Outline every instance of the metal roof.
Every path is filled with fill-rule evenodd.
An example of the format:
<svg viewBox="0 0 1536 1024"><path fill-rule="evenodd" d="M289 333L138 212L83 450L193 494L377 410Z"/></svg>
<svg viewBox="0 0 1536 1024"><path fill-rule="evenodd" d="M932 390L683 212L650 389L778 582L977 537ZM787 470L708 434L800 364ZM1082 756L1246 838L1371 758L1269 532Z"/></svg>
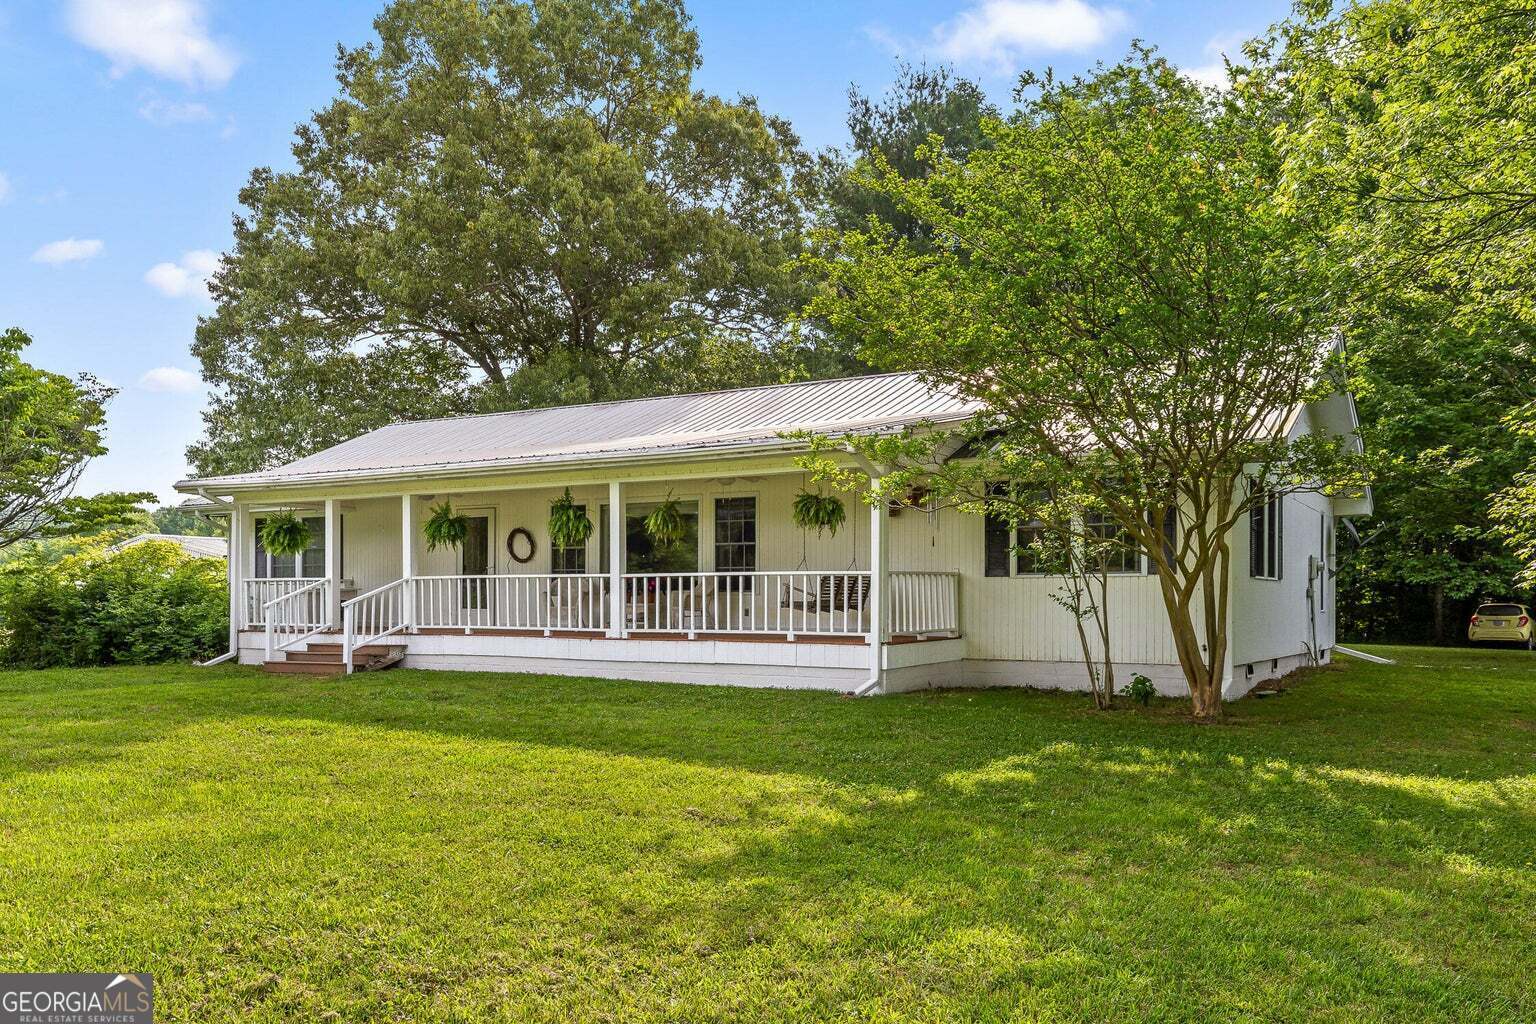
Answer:
<svg viewBox="0 0 1536 1024"><path fill-rule="evenodd" d="M870 432L909 426L923 421L952 422L970 417L980 406L933 390L914 373L879 375L392 424L275 469L246 474L180 481L177 488L192 490L404 475L468 468L492 469L563 463L635 461L675 455L788 448L783 433L807 430L830 434Z"/></svg>
<svg viewBox="0 0 1536 1024"><path fill-rule="evenodd" d="M154 533L144 533L112 545L107 550L114 552L149 542L166 542L176 544L189 556L203 558L227 558L228 544L226 538L191 535L170 535Z"/></svg>

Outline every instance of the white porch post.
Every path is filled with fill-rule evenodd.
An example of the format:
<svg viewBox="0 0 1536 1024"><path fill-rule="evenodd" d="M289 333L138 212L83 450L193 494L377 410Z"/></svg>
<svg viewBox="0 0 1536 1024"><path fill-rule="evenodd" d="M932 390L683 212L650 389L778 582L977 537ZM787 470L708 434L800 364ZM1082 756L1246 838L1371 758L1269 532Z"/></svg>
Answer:
<svg viewBox="0 0 1536 1024"><path fill-rule="evenodd" d="M405 582L402 603L403 618L408 633L416 622L414 605L415 589L412 580L415 575L414 543L415 529L413 495L404 493L401 500L402 530L402 543L401 552L402 562L401 577Z"/></svg>
<svg viewBox="0 0 1536 1024"><path fill-rule="evenodd" d="M608 515L608 549L610 604L609 621L607 632L608 638L621 638L625 635L624 554L624 535L623 488L621 481L614 480L609 482Z"/></svg>
<svg viewBox="0 0 1536 1024"><path fill-rule="evenodd" d="M325 576L329 584L326 594L326 621L331 628L341 628L341 587L342 559L339 503L334 499L324 499L324 510Z"/></svg>
<svg viewBox="0 0 1536 1024"><path fill-rule="evenodd" d="M886 637L887 573L886 508L883 500L870 505L870 568L871 576L870 599L870 622L869 633L871 660L869 680L859 692L865 693L881 689L882 679L883 650ZM871 478L872 490L878 485L878 479Z"/></svg>

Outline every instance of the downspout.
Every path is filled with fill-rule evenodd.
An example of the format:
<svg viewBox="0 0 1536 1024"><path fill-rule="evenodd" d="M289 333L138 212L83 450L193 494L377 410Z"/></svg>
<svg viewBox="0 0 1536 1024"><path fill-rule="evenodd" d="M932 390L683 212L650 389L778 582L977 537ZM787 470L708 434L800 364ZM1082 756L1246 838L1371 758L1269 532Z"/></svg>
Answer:
<svg viewBox="0 0 1536 1024"><path fill-rule="evenodd" d="M870 563L871 584L870 589L870 639L871 655L870 674L864 683L852 692L855 697L865 696L882 688L884 645L886 561L885 538L885 502L881 500L871 505ZM871 474L871 491L876 491L879 477Z"/></svg>

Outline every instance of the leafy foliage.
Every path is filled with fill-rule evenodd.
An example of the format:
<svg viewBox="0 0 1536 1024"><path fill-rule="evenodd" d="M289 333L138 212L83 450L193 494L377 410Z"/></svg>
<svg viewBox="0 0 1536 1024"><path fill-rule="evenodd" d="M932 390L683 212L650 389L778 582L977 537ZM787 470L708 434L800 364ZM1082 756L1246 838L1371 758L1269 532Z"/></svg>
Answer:
<svg viewBox="0 0 1536 1024"><path fill-rule="evenodd" d="M1280 132L1286 156L1281 192L1294 203L1324 210L1326 244L1348 271L1351 349L1360 357L1362 422L1370 443L1395 457L1377 488L1377 515L1363 549L1346 555L1340 605L1356 635L1391 636L1397 629L1442 638L1448 605L1475 603L1481 594L1512 596L1516 553L1491 529L1493 512L1519 543L1519 530L1536 512L1530 489L1505 490L1530 466L1536 447L1520 428L1532 421L1536 386L1536 266L1529 257L1536 226L1536 49L1536 9L1499 0L1386 0L1340 5L1310 1L1254 54L1295 94L1294 109ZM1491 511L1489 496L1504 493Z"/></svg>
<svg viewBox="0 0 1536 1024"><path fill-rule="evenodd" d="M276 511L266 516L260 530L260 539L262 547L271 554L285 556L300 554L308 548L312 539L309 528L302 518L290 511Z"/></svg>
<svg viewBox="0 0 1536 1024"><path fill-rule="evenodd" d="M127 523L143 513L136 505L154 497L147 493L109 493L83 498L72 493L89 460L107 451L103 441L105 405L115 392L88 375L75 380L31 366L22 359L22 352L32 342L29 336L14 327L0 334L0 551L20 541L74 534L93 534Z"/></svg>
<svg viewBox="0 0 1536 1024"><path fill-rule="evenodd" d="M172 535L195 536L223 536L226 531L222 523L174 506L162 506L149 513L155 532Z"/></svg>
<svg viewBox="0 0 1536 1024"><path fill-rule="evenodd" d="M1313 434L1292 443L1279 428L1295 407L1339 387L1324 358L1337 307L1331 277L1314 244L1318 225L1273 200L1281 163L1271 136L1283 103L1260 78L1223 96L1201 89L1152 53L1137 48L1128 61L1081 79L1024 78L1030 90L1017 116L983 126L990 142L963 162L933 151L931 173L911 179L882 164L868 183L929 225L946 246L925 252L878 226L841 235L809 262L832 283L812 304L812 311L862 340L864 357L882 368L920 370L938 387L984 406L971 440L986 438L998 460L1020 468L1004 477L1093 497L1154 562L1197 715L1218 718L1227 636L1230 553L1225 538L1258 494L1359 483L1362 468L1342 441ZM1188 524L1173 552L1164 550L1160 525L1172 509ZM883 440L849 441L874 456ZM1246 475L1255 487L1233 486Z"/></svg>
<svg viewBox="0 0 1536 1024"><path fill-rule="evenodd" d="M801 490L795 497L792 508L792 519L796 526L803 530L815 530L819 536L825 531L834 537L846 520L846 509L843 502L835 495Z"/></svg>
<svg viewBox="0 0 1536 1024"><path fill-rule="evenodd" d="M787 123L762 113L751 99L725 100L693 89L699 44L679 0L564 0L486 4L441 0L395 0L374 21L379 40L338 57L339 96L297 131L294 171L255 170L241 193L234 246L212 284L218 311L200 325L195 349L215 390L205 437L190 453L200 472L250 468L307 452L396 419L654 393L698 386L776 379L779 372L763 350L786 341L785 321L803 296L784 264L799 248L810 167Z"/></svg>
<svg viewBox="0 0 1536 1024"><path fill-rule="evenodd" d="M423 525L423 534L429 551L441 548L460 548L468 537L468 517L462 514L455 513L450 501L445 500L430 510L428 518Z"/></svg>
<svg viewBox="0 0 1536 1024"><path fill-rule="evenodd" d="M575 548L585 545L595 526L583 507L576 506L568 486L562 495L552 503L548 526L552 546L559 548Z"/></svg>
<svg viewBox="0 0 1536 1024"><path fill-rule="evenodd" d="M656 505L645 517L643 525L647 535L661 547L670 548L681 542L687 534L687 527L679 502L669 491L667 497Z"/></svg>
<svg viewBox="0 0 1536 1024"><path fill-rule="evenodd" d="M30 668L146 663L203 659L224 651L228 642L228 603L225 567L222 560L191 558L172 542L146 542L110 554L97 545L55 560L43 549L34 549L0 567L0 665Z"/></svg>

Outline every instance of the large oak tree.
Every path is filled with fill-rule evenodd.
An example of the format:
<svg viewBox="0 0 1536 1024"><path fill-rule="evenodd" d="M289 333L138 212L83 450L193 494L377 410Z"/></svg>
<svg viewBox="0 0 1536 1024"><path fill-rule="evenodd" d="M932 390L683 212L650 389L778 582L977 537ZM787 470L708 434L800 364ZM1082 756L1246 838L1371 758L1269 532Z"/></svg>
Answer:
<svg viewBox="0 0 1536 1024"><path fill-rule="evenodd" d="M218 311L199 326L195 349L214 392L203 439L190 453L200 472L246 469L294 456L394 419L748 382L776 372L761 353L781 340L786 315L802 298L784 263L798 251L805 210L800 190L810 168L788 126L747 99L725 100L693 88L699 45L680 0L396 0L376 20L377 42L338 55L339 96L296 132L293 170L258 169L241 192L234 247L211 285Z"/></svg>

